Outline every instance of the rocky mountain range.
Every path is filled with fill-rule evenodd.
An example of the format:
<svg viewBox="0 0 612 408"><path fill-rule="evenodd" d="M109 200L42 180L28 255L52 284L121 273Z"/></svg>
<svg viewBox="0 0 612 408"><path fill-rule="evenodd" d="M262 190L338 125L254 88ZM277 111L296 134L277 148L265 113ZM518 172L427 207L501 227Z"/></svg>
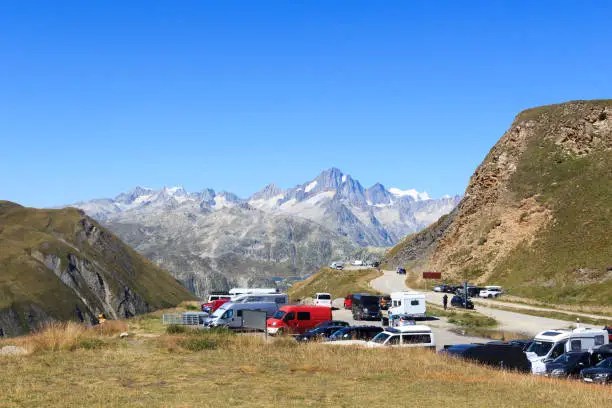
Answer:
<svg viewBox="0 0 612 408"><path fill-rule="evenodd" d="M418 231L452 210L459 201L459 197L432 199L425 193L413 190L387 189L379 183L365 189L357 180L335 168L331 168L321 173L314 179L289 189L283 189L271 184L245 200L232 193L205 189L198 192L188 192L182 187L163 188L159 190L137 187L112 199L97 199L73 204L102 223L145 256L170 272L195 294L203 295L212 289L222 289L234 285L251 285L273 276L302 275L313 271L335 259L346 259L358 249L370 246L382 247L393 245L405 235Z"/></svg>
<svg viewBox="0 0 612 408"><path fill-rule="evenodd" d="M471 178L463 198L455 210L426 229L409 237L388 252L384 261L388 267L406 266L418 275L421 271L441 271L446 280L460 282L466 278L475 283L502 284L513 293L552 302L591 304L612 304L612 160L612 100L578 101L529 109L519 114L510 128L490 151Z"/></svg>
<svg viewBox="0 0 612 408"><path fill-rule="evenodd" d="M74 320L88 323L96 322L99 312L113 319L128 317L162 308L172 307L184 300L190 300L195 298L172 277L139 254L81 211L73 208L54 210L42 210L24 207L8 201L0 201L0 328L3 334L9 336L17 335L39 327L46 322L61 320Z"/></svg>

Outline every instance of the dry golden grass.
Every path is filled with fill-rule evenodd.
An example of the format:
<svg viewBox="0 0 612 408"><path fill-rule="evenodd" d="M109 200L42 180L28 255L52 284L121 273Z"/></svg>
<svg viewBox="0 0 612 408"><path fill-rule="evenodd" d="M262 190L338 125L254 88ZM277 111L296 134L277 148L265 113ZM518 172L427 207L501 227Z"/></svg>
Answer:
<svg viewBox="0 0 612 408"><path fill-rule="evenodd" d="M251 407L356 406L380 405L384 401L398 401L391 406L413 406L526 407L606 406L612 398L612 387L589 386L573 381L552 380L499 371L436 355L428 351L417 349L365 349L349 347L333 347L322 344L299 344L290 338L275 338L266 343L261 336L228 334L223 332L165 334L161 329L147 334L158 337L137 336L120 342L123 346L94 350L64 348L22 356L2 358L0 407L106 407L111 406L134 407L212 407L247 406ZM215 347L196 352L189 351L180 345L187 337L215 342ZM44 335L52 339L60 331L50 328L56 333ZM76 328L66 326L67 333L72 333Z"/></svg>

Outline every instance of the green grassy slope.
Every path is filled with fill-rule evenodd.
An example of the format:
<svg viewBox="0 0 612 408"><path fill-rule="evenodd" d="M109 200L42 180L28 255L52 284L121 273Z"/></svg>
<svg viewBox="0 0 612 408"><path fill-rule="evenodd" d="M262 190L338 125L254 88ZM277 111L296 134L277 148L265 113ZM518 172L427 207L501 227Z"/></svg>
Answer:
<svg viewBox="0 0 612 408"><path fill-rule="evenodd" d="M529 247L523 245L518 247L495 268L493 277L515 289L513 293L545 300L584 303L612 303L612 149L593 152L586 156L580 157L565 154L553 143L538 137L532 141L524 153L509 186L518 199L538 195L538 201L553 210L554 224L537 234L536 241Z"/></svg>
<svg viewBox="0 0 612 408"><path fill-rule="evenodd" d="M104 311L102 305L104 300L118 308L122 298L128 298L134 305L133 310L138 313L169 307L194 298L177 281L164 271L156 267L98 224L75 209L43 210L22 207L10 202L0 201L0 292L0 325L13 326L17 320L23 331L36 326L42 321L49 319L74 319L77 306L87 316ZM61 280L53 270L55 265L62 278L78 288L78 294ZM85 268L90 272L89 279L83 278L81 273Z"/></svg>
<svg viewBox="0 0 612 408"><path fill-rule="evenodd" d="M377 270L373 269L349 270L337 270L328 268L324 268L307 279L297 283L290 288L288 292L289 296L293 300L301 299L314 296L315 293L331 293L333 298L338 298L343 297L350 293L379 293L368 284L371 280L381 275Z"/></svg>

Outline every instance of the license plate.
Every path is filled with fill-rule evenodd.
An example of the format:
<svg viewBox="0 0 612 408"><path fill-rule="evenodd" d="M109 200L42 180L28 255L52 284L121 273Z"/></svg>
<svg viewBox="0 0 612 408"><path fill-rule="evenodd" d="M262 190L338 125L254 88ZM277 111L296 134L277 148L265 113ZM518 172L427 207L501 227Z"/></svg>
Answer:
<svg viewBox="0 0 612 408"><path fill-rule="evenodd" d="M583 380L586 382L592 382L594 381L590 378L584 378Z"/></svg>

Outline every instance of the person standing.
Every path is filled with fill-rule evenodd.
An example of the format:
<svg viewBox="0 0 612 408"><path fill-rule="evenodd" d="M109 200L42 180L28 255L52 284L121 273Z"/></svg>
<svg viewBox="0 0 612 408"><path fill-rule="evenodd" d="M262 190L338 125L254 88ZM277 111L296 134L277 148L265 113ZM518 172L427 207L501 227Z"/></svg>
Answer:
<svg viewBox="0 0 612 408"><path fill-rule="evenodd" d="M443 304L444 310L447 310L448 297L447 294L444 294L443 299Z"/></svg>

